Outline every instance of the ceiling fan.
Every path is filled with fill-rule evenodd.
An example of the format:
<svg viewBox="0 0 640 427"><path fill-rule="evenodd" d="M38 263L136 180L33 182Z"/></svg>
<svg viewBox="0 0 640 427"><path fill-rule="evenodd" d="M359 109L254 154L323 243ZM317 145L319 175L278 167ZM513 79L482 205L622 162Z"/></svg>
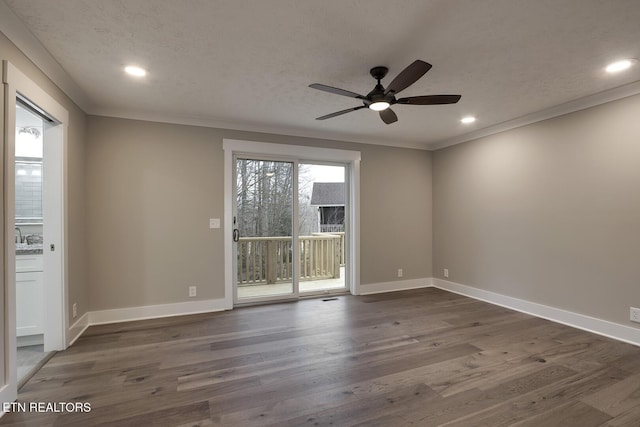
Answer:
<svg viewBox="0 0 640 427"><path fill-rule="evenodd" d="M362 100L363 105L339 111L319 117L315 120L324 120L365 108L378 111L383 122L389 124L398 121L397 115L388 107L395 104L414 105L437 105L458 103L462 95L432 95L408 97L396 99L396 95L414 83L430 70L432 65L420 60L416 60L397 75L385 89L380 82L387 74L389 68L382 66L373 67L370 71L371 76L378 81L375 88L365 96L350 91L316 83L309 85L309 87L319 90Z"/></svg>

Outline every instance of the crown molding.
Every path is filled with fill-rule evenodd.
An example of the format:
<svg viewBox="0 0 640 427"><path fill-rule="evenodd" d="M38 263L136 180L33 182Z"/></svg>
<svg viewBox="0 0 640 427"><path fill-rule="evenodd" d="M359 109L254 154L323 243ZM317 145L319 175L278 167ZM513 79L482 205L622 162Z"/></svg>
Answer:
<svg viewBox="0 0 640 427"><path fill-rule="evenodd" d="M539 122L621 99L640 94L640 80L628 84L597 93L542 110L511 120L451 138L430 144L420 143L413 143L405 141L393 142L385 139L349 134L271 126L217 120L201 117L182 117L142 112L106 109L96 109L90 114L128 119L198 126L232 130L253 132L310 138L386 146L433 151Z"/></svg>
<svg viewBox="0 0 640 427"><path fill-rule="evenodd" d="M428 150L424 143L415 143L404 141L395 141L387 139L343 133L284 127L220 120L205 117L169 115L165 114L119 109L111 109L95 108L88 114L100 116L135 120L215 128L224 130L254 132L258 133L326 140L344 142L423 150Z"/></svg>
<svg viewBox="0 0 640 427"><path fill-rule="evenodd" d="M4 1L0 0L0 31L32 62L57 86L75 103L87 113L91 107L91 101L64 69L41 43L34 34L30 32L26 26Z"/></svg>
<svg viewBox="0 0 640 427"><path fill-rule="evenodd" d="M631 83L584 97L536 112L511 120L481 129L452 138L431 144L430 143L429 150L436 150L488 136L560 116L621 99L640 94L640 81L636 81Z"/></svg>

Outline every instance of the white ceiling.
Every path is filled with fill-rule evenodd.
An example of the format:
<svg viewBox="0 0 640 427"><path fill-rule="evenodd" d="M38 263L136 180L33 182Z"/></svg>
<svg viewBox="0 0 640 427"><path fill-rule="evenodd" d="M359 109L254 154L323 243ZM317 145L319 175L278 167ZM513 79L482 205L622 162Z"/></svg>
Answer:
<svg viewBox="0 0 640 427"><path fill-rule="evenodd" d="M82 105L89 113L203 124L212 126L424 148L428 149L462 140L485 129L620 86L640 81L640 64L619 75L607 75L602 67L618 58L640 58L640 0L322 0L220 0L4 0L80 88L89 103ZM307 88L310 83L321 83L365 94L376 84L368 72L372 66L383 65L390 69L384 85L416 58L434 64L432 69L414 85L402 92L402 96L456 93L463 94L459 104L443 106L393 106L400 121L386 126L374 112L365 109L325 121L315 121L315 117L359 105L356 100ZM140 81L130 78L121 71L130 62L146 67L150 74ZM469 113L478 117L476 124L464 126L458 120Z"/></svg>

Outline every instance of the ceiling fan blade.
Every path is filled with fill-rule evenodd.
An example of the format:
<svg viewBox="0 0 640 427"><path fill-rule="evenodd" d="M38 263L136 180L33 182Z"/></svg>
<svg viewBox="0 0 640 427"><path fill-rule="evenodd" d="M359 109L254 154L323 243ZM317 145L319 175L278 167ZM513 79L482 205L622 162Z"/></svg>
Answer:
<svg viewBox="0 0 640 427"><path fill-rule="evenodd" d="M368 108L365 106L357 106L359 107L355 107L343 110L336 112L323 116L316 118L316 120L323 120L331 118L348 113L354 111L364 108Z"/></svg>
<svg viewBox="0 0 640 427"><path fill-rule="evenodd" d="M386 94L392 93L396 94L407 88L418 80L432 67L432 65L420 60L416 60L396 76L386 89Z"/></svg>
<svg viewBox="0 0 640 427"><path fill-rule="evenodd" d="M420 96L401 98L396 101L397 104L420 105L433 105L452 104L456 103L461 99L461 95L428 95L426 96Z"/></svg>
<svg viewBox="0 0 640 427"><path fill-rule="evenodd" d="M396 122L398 119L397 115L389 108L386 109L379 112L380 116L380 117L387 125Z"/></svg>
<svg viewBox="0 0 640 427"><path fill-rule="evenodd" d="M315 83L308 86L311 88L335 94L355 98L362 99L366 98L364 96L350 91L321 84Z"/></svg>

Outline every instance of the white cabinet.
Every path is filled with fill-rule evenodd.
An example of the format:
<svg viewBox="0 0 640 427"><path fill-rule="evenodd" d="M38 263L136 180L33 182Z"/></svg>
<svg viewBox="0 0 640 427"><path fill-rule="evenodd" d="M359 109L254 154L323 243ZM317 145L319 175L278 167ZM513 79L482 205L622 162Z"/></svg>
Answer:
<svg viewBox="0 0 640 427"><path fill-rule="evenodd" d="M23 336L43 334L44 330L44 287L42 261L42 254L33 254L28 255L16 255L16 313L17 337Z"/></svg>
<svg viewBox="0 0 640 427"><path fill-rule="evenodd" d="M16 273L29 272L43 272L43 254L26 254L24 255L16 255Z"/></svg>

